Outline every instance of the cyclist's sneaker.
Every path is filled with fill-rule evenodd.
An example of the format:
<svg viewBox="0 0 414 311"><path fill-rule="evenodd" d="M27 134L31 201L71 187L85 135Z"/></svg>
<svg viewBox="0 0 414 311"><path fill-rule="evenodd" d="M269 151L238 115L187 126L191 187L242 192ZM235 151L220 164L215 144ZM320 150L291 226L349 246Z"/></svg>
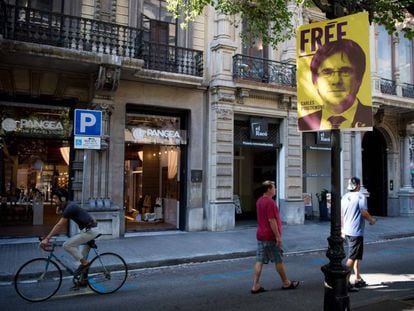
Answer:
<svg viewBox="0 0 414 311"><path fill-rule="evenodd" d="M71 290L80 290L78 289L87 287L88 284L86 280L81 280L77 282L76 283L75 285L71 287Z"/></svg>
<svg viewBox="0 0 414 311"><path fill-rule="evenodd" d="M355 280L354 286L357 288L362 288L368 286L368 285L362 278L359 280Z"/></svg>
<svg viewBox="0 0 414 311"><path fill-rule="evenodd" d="M75 270L73 274L74 276L78 276L82 274L85 274L89 266L89 264L85 265L79 265L79 267Z"/></svg>
<svg viewBox="0 0 414 311"><path fill-rule="evenodd" d="M84 280L79 280L77 284L79 287L86 287L88 284L87 280L83 279Z"/></svg>

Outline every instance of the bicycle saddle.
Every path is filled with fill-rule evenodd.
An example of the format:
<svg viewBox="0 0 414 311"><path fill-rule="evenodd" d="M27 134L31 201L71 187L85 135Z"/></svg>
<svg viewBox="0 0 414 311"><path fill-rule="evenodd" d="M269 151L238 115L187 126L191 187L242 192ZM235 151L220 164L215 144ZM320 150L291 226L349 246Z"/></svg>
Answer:
<svg viewBox="0 0 414 311"><path fill-rule="evenodd" d="M90 246L89 247L96 249L97 247L96 242L95 244L95 239L99 238L102 234L98 234L95 238L87 242L86 244Z"/></svg>

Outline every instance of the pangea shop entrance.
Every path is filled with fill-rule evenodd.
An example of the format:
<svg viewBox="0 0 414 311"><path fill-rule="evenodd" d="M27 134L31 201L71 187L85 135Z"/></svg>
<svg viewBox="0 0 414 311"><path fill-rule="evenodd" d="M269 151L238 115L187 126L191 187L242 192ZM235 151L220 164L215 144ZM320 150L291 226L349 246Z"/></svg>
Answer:
<svg viewBox="0 0 414 311"><path fill-rule="evenodd" d="M182 172L186 157L186 118L184 114L160 115L150 111L146 114L142 114L142 109L137 113L129 110L126 117L125 142L124 188L125 226L126 232L178 229L184 229L185 223L185 208L184 204L185 196Z"/></svg>
<svg viewBox="0 0 414 311"><path fill-rule="evenodd" d="M261 118L253 118L242 116L235 116L234 135L234 199L236 206L236 222L241 223L245 221L256 220L256 201L260 195L258 189L265 180L277 181L277 157L280 146L279 141L279 122L277 119Z"/></svg>
<svg viewBox="0 0 414 311"><path fill-rule="evenodd" d="M68 141L71 131L71 123L69 119L69 108L43 105L8 103L0 102L0 195L1 199L0 212L0 237L30 237L39 236L48 232L61 216L56 214L56 207L52 201L52 192L56 189L68 189L69 177L69 157L70 149Z"/></svg>

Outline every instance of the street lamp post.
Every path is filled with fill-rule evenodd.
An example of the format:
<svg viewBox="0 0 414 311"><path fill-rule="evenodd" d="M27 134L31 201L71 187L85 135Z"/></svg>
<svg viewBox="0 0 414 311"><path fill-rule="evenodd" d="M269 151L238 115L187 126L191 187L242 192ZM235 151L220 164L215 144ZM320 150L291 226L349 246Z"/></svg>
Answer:
<svg viewBox="0 0 414 311"><path fill-rule="evenodd" d="M326 254L330 261L329 263L321 268L325 276L324 311L343 311L350 310L350 303L347 285L347 276L349 269L342 264L345 254L343 244L343 239L341 236L341 209L340 202L341 198L340 193L340 129L332 129L331 132L331 226L330 235L328 239L329 246Z"/></svg>
<svg viewBox="0 0 414 311"><path fill-rule="evenodd" d="M347 276L350 271L342 262L345 257L344 246L343 248L344 240L341 236L341 195L340 156L340 129L331 129L331 226L330 235L328 238L328 249L326 254L330 261L329 263L321 268L325 276L324 311L346 311L350 310L350 300L348 292L348 283ZM355 13L362 11L368 11L369 15L369 20L372 21L373 13L372 0L351 1L341 0L312 0L318 8L323 11L328 19L332 19Z"/></svg>

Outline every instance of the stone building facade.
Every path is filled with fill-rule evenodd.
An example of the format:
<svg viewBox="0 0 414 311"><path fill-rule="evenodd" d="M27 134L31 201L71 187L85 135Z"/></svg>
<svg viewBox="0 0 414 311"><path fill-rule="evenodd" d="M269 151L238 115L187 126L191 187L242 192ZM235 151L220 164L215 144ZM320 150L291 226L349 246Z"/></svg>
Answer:
<svg viewBox="0 0 414 311"><path fill-rule="evenodd" d="M165 2L152 0L81 0L21 1L1 1L0 78L0 107L4 113L1 119L23 119L42 121L43 116L55 114L55 119L44 119L61 125L66 130L58 135L50 130L13 131L2 128L1 193L9 208L15 206L1 220L16 229L10 231L9 236L32 235L37 229L34 215L40 213L42 226L50 226L57 216L45 214L54 208L49 201L55 187L64 187L70 192L70 198L92 212L99 222L101 231L109 237L118 237L136 231L180 229L189 231L204 230L219 231L232 229L240 222L255 220L255 190L265 178L277 182L277 199L284 223L303 224L305 216L304 194L310 194L313 215L318 215L316 192L330 188L330 149L316 133L302 133L297 130L296 95L295 40L288 40L275 49L261 45L260 39L255 46L243 46L231 17L222 16L210 8L184 31L165 9ZM397 37L389 37L389 71L383 71L383 48L378 43L385 34L378 25L371 27L371 48L374 119L374 132L342 133L341 171L344 192L347 179L354 175L362 176L373 213L380 216L413 215L410 163L414 163L412 149L414 93L413 44ZM102 110L102 132L98 149L76 148L73 130L75 109ZM323 19L322 13L289 4L297 25ZM37 210L30 195L31 188L39 188L43 196L43 211ZM409 72L401 73L400 46L405 50L404 64L410 66ZM63 150L69 146L68 163L63 162ZM40 143L45 145L43 154L35 149ZM16 209L28 210L25 215L17 215ZM21 192L28 204L15 195ZM67 230L72 235L77 229L73 226ZM30 149L28 142L36 140Z"/></svg>

